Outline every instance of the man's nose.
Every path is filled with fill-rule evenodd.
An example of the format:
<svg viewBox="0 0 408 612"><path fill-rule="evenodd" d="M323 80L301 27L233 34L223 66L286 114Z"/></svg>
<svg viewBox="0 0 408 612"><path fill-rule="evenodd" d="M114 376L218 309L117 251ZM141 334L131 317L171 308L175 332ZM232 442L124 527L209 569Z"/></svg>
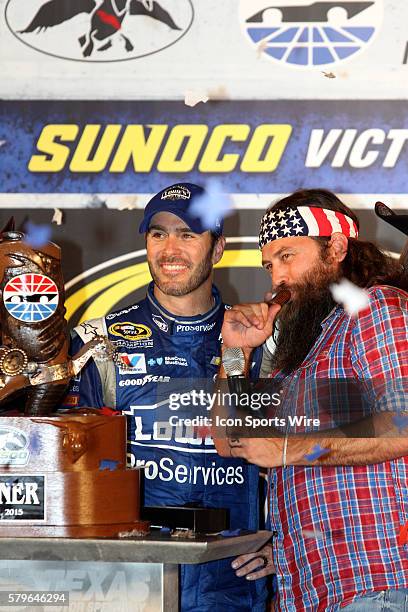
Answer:
<svg viewBox="0 0 408 612"><path fill-rule="evenodd" d="M274 264L271 276L272 283L272 287L276 290L282 285L289 285L289 277L286 271L283 266L277 265Z"/></svg>
<svg viewBox="0 0 408 612"><path fill-rule="evenodd" d="M180 250L180 241L177 235L173 234L169 234L166 238L163 245L163 250L161 251L168 254L172 253L177 252Z"/></svg>

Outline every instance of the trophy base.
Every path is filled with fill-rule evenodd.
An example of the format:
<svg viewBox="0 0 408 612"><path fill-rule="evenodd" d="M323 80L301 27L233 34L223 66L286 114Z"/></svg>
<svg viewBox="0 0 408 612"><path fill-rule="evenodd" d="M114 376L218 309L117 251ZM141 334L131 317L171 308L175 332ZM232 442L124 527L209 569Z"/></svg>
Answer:
<svg viewBox="0 0 408 612"><path fill-rule="evenodd" d="M149 533L149 522L140 519L140 469L126 469L126 417L121 415L107 416L93 414L34 417L0 417L0 537L35 537L112 538L122 533L142 535Z"/></svg>

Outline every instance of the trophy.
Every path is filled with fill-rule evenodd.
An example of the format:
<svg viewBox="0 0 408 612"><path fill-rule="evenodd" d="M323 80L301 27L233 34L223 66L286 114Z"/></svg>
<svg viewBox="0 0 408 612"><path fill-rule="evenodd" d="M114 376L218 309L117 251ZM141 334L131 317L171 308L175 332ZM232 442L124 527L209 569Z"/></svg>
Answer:
<svg viewBox="0 0 408 612"><path fill-rule="evenodd" d="M71 359L68 354L68 337L65 310L60 247L50 242L35 249L24 241L25 235L14 228L14 221L10 220L0 235L0 411L0 537L112 537L122 534L145 534L150 524L140 520L140 469L126 469L126 417L115 413L109 416L91 408L53 413L63 398L70 378L77 376L90 357L109 360L113 356L107 338L99 336L88 343Z"/></svg>

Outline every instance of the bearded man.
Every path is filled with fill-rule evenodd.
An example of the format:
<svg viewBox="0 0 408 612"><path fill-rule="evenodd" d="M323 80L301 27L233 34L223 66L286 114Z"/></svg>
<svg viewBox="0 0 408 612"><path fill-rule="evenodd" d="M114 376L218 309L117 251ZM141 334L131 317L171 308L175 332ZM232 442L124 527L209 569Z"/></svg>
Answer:
<svg viewBox="0 0 408 612"><path fill-rule="evenodd" d="M221 455L245 458L252 463L269 468L269 518L273 537L271 546L264 549L264 556L272 556L277 575L278 609L288 611L333 611L344 607L351 612L369 610L408 610L408 427L408 392L407 289L401 267L383 254L372 244L358 240L358 218L333 193L323 190L302 190L275 203L263 216L260 233L263 266L271 277L273 291L287 288L291 295L290 302L282 307L263 303L238 305L226 313L222 329L223 345L223 363L227 369L238 352L245 361L244 375L256 357L256 349L268 341L269 348L264 345L261 374L280 381L282 396L281 415L293 407L293 398L304 400L297 405L298 413L314 410L316 382L347 380L357 383L370 408L370 418L350 425L359 432L356 437L345 437L346 428L305 428L302 436L293 435L287 424L283 436L272 435L262 438L233 436L215 441ZM331 296L330 284L344 277L367 291L368 302L356 315L351 317ZM266 573L259 566L259 554L241 556L232 563L238 574L253 579ZM271 350L270 337L275 338L276 344ZM373 430L374 436L367 439L369 428ZM220 377L226 378L225 370L221 368Z"/></svg>
<svg viewBox="0 0 408 612"><path fill-rule="evenodd" d="M73 354L96 333L107 336L118 352L116 362L90 361L82 372L80 381L73 381L69 404L78 406L112 407L128 415L128 453L130 466L144 466L144 502L146 506L175 506L194 505L229 509L231 529L256 530L258 526L258 492L259 468L240 459L218 457L211 436L197 432L193 426L170 424L169 416L179 415L181 411L169 413L169 397L175 389L184 394L206 380L213 381L219 361L220 333L225 307L213 282L213 266L222 258L225 242L222 232L222 220L217 220L212 228L206 227L194 211L194 205L205 192L202 187L189 183L180 183L165 188L153 197L146 207L139 232L145 234L148 266L153 279L143 300L99 319L85 322L75 328L72 350ZM236 576L228 559L202 564L181 566L181 612L203 612L209 610L263 612L265 608L266 588L264 583L251 583ZM196 416L197 408L183 404L189 418Z"/></svg>

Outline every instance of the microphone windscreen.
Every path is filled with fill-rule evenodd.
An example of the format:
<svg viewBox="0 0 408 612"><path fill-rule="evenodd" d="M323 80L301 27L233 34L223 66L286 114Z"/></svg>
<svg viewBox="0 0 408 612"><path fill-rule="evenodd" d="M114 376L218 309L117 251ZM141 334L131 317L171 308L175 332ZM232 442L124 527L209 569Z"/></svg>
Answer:
<svg viewBox="0 0 408 612"><path fill-rule="evenodd" d="M224 353L223 358L223 365L227 376L235 376L241 374L245 371L245 358L243 352L241 348L237 347L238 348L231 348L227 349L229 354Z"/></svg>

